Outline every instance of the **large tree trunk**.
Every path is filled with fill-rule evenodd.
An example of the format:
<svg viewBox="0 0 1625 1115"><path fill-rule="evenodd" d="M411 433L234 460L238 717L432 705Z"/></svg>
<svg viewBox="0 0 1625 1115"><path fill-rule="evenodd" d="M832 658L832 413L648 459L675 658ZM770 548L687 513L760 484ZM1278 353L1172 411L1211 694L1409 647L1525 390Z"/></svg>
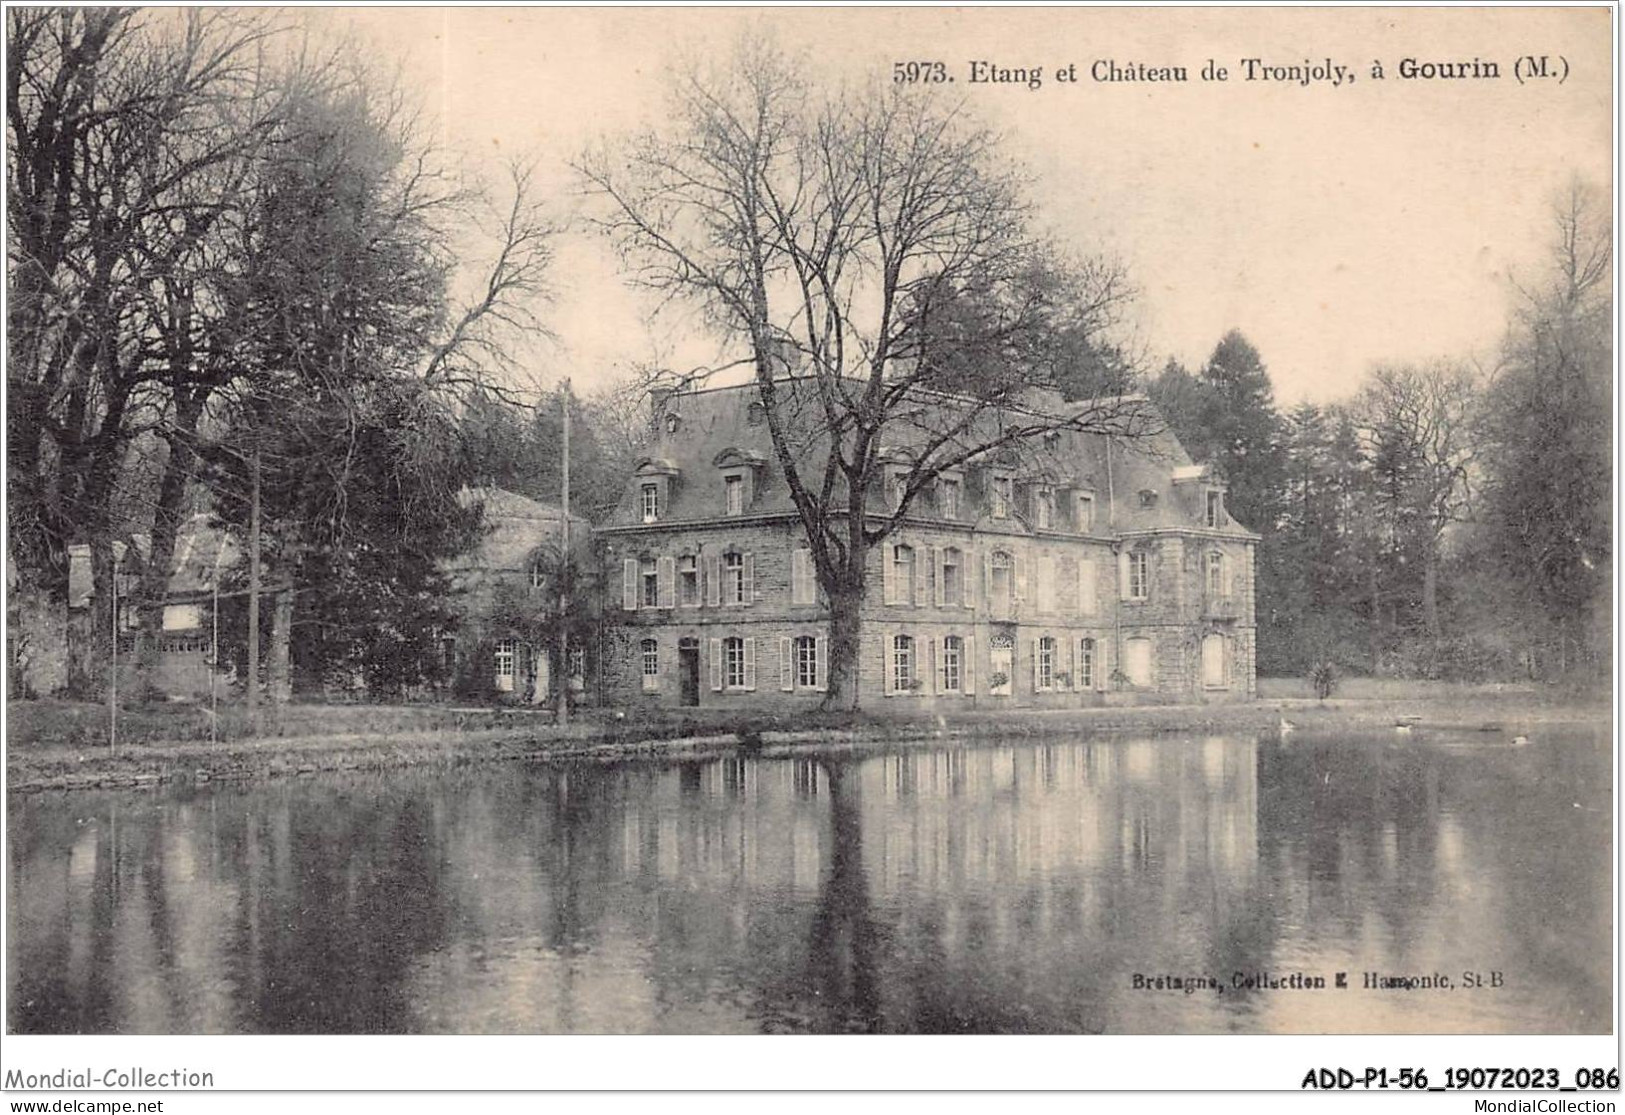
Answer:
<svg viewBox="0 0 1625 1115"><path fill-rule="evenodd" d="M1422 590L1422 605L1425 630L1430 640L1437 642L1441 636L1437 597L1438 561L1436 545L1429 545L1424 555L1424 576Z"/></svg>
<svg viewBox="0 0 1625 1115"><path fill-rule="evenodd" d="M195 460L192 439L202 412L202 397L192 392L184 392L177 401L175 432L169 439L169 450L160 484L152 527L149 553L143 576L139 613L140 623L138 670L138 687L144 696L155 689L160 657L162 622L187 489L191 481Z"/></svg>
<svg viewBox="0 0 1625 1115"><path fill-rule="evenodd" d="M859 709L861 699L860 662L862 619L862 578L858 576L856 586L851 585L852 577L848 576L837 590L830 593L830 623L828 683L824 704L826 708L852 710Z"/></svg>
<svg viewBox="0 0 1625 1115"><path fill-rule="evenodd" d="M293 592L291 588L284 588L276 593L273 611L268 670L269 694L274 708L278 710L274 715L280 721L280 707L288 703L291 697L290 645L293 614Z"/></svg>

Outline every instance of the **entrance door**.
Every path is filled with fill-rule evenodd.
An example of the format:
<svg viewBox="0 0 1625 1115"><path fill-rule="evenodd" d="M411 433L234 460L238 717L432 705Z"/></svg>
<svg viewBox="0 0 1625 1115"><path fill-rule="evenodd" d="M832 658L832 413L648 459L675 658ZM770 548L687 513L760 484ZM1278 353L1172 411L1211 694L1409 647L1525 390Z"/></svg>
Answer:
<svg viewBox="0 0 1625 1115"><path fill-rule="evenodd" d="M678 661L680 688L680 703L684 706L698 706L700 691L700 656L698 647L680 647L678 653Z"/></svg>
<svg viewBox="0 0 1625 1115"><path fill-rule="evenodd" d="M1007 696L1011 694L1014 670L1014 648L1013 639L1009 636L994 636L990 641L990 663L989 694L996 696Z"/></svg>

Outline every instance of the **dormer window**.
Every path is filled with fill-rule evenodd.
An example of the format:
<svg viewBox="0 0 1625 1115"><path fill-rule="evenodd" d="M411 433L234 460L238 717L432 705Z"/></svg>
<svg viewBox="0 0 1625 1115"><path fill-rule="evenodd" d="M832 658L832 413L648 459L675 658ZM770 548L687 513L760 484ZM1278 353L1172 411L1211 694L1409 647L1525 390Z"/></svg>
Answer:
<svg viewBox="0 0 1625 1115"><path fill-rule="evenodd" d="M958 520L960 512L961 482L957 479L945 478L939 481L938 489L939 499L939 511L942 518L949 520Z"/></svg>
<svg viewBox="0 0 1625 1115"><path fill-rule="evenodd" d="M1053 526L1054 512L1054 494L1052 489L1048 487L1036 487L1034 491L1034 508L1035 526L1039 529L1049 529Z"/></svg>
<svg viewBox="0 0 1625 1115"><path fill-rule="evenodd" d="M735 474L724 477L726 515L735 516L743 514L745 502L745 491L744 476Z"/></svg>
<svg viewBox="0 0 1625 1115"><path fill-rule="evenodd" d="M891 499L890 506L893 511L898 511L902 508L907 491L908 481L907 474L897 473L890 478Z"/></svg>
<svg viewBox="0 0 1625 1115"><path fill-rule="evenodd" d="M996 518L1008 518L1013 500L1013 479L1007 476L993 477L991 488L991 515Z"/></svg>
<svg viewBox="0 0 1625 1115"><path fill-rule="evenodd" d="M1223 501L1222 491L1211 490L1205 493L1205 503L1204 524L1210 528L1217 528L1223 525L1224 520Z"/></svg>
<svg viewBox="0 0 1625 1115"><path fill-rule="evenodd" d="M528 569L529 585L534 589L540 589L546 586L546 568L541 558L534 558L530 563Z"/></svg>
<svg viewBox="0 0 1625 1115"><path fill-rule="evenodd" d="M668 434L675 433L679 428L681 424L681 419L676 413L668 413L665 417L664 421L665 429Z"/></svg>
<svg viewBox="0 0 1625 1115"><path fill-rule="evenodd" d="M641 517L643 523L655 523L659 517L659 488L657 484L651 483L646 483L641 486Z"/></svg>
<svg viewBox="0 0 1625 1115"><path fill-rule="evenodd" d="M753 401L748 405L746 415L748 424L752 426L759 426L765 421L766 415L765 405L759 401Z"/></svg>
<svg viewBox="0 0 1625 1115"><path fill-rule="evenodd" d="M1078 533L1088 533L1094 525L1094 494L1087 492L1077 492L1074 497L1074 520L1075 528Z"/></svg>

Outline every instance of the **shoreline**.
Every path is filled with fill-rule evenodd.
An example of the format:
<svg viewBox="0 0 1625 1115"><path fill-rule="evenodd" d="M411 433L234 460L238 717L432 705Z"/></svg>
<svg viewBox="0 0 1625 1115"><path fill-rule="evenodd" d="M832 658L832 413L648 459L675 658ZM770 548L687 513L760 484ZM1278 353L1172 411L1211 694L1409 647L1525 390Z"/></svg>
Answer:
<svg viewBox="0 0 1625 1115"><path fill-rule="evenodd" d="M186 741L131 744L114 753L105 748L64 743L7 747L7 793L138 788L306 777L325 773L417 768L446 769L493 762L556 762L699 759L735 756L781 758L814 752L877 753L890 748L930 746L958 740L1035 739L1056 736L1255 731L1278 732L1284 718L1306 734L1330 730L1371 731L1406 721L1419 731L1474 732L1512 737L1541 725L1609 723L1610 705L1537 702L1522 695L1491 698L1465 691L1458 695L1397 700L1284 698L1241 703L1008 711L947 716L861 717L820 727L781 726L777 721L737 716L738 727L728 723L583 721L562 729L548 722L496 727L439 727L378 732L350 732L218 742Z"/></svg>

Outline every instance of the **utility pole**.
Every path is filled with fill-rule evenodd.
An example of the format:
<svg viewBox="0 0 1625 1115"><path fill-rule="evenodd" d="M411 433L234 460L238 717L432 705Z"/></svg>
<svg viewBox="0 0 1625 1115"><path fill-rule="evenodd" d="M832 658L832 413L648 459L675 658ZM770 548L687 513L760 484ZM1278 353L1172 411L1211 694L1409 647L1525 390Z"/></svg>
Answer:
<svg viewBox="0 0 1625 1115"><path fill-rule="evenodd" d="M561 560L560 564L557 641L558 645L557 696L557 722L561 725L567 724L569 716L568 705L570 680L568 654L568 627L567 620L569 599L570 545L570 458L569 454L571 421L570 406L570 381L566 377L561 393L562 409L562 429Z"/></svg>
<svg viewBox="0 0 1625 1115"><path fill-rule="evenodd" d="M118 556L115 548L112 554L112 571L109 579L111 584L111 675L109 689L109 729L110 749L115 755L117 750L118 674L119 608L118 601Z"/></svg>
<svg viewBox="0 0 1625 1115"><path fill-rule="evenodd" d="M256 435L250 465L249 587L247 631L247 697L250 735L256 737L260 734L259 649L259 609L261 520L261 453Z"/></svg>

